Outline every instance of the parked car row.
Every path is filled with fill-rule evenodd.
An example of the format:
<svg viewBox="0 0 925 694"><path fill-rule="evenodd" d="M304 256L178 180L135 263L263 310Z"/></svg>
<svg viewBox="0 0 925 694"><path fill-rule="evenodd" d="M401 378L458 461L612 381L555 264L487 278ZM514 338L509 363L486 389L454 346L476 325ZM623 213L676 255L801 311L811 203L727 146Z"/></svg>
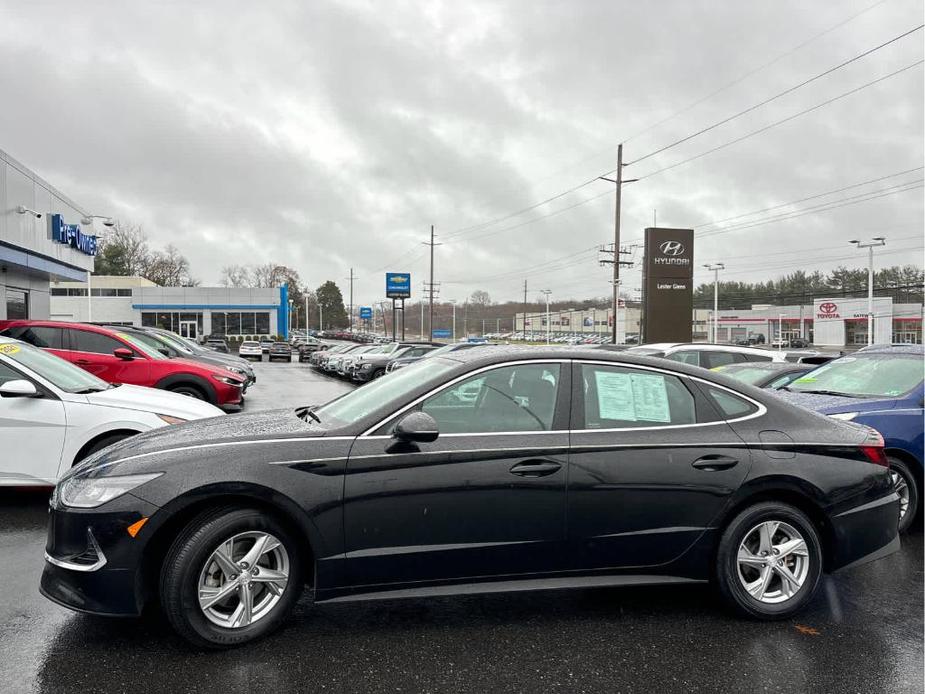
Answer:
<svg viewBox="0 0 925 694"><path fill-rule="evenodd" d="M112 384L125 384L158 388L205 401L227 410L240 410L249 377L247 373L232 371L232 365L214 362L210 355L182 354L176 349L177 356L170 356L174 343L161 342L151 330L123 327L113 328L91 324L51 321L8 320L0 322L0 336L12 338L45 350Z"/></svg>
<svg viewBox="0 0 925 694"><path fill-rule="evenodd" d="M313 366L324 372L361 383L374 380L388 373L391 360L403 359L416 360L439 348L436 343L418 342L390 342L382 344L357 344L347 343L326 349L314 351L309 357L308 362Z"/></svg>

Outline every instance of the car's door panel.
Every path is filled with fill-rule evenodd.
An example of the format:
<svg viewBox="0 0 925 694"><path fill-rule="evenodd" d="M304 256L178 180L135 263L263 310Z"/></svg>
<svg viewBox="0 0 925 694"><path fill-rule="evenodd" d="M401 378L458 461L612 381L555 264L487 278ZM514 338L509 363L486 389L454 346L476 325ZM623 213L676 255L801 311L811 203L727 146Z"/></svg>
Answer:
<svg viewBox="0 0 925 694"><path fill-rule="evenodd" d="M444 432L432 443L401 443L387 436L359 437L351 450L345 482L344 505L345 538L349 575L352 585L471 579L483 576L542 573L566 568L565 528L568 433L565 429L568 400L568 368L562 368L556 419L563 426L539 431ZM456 406L467 410L467 403L446 404L439 416L444 428L465 428L464 415L452 411ZM462 386L458 392L465 398L470 391Z"/></svg>
<svg viewBox="0 0 925 694"><path fill-rule="evenodd" d="M149 360L137 352L132 346L100 333L76 329L69 329L71 353L68 358L71 362L102 379L111 383L147 384L151 375ZM114 350L121 348L131 350L136 356L131 359L124 359L114 355Z"/></svg>
<svg viewBox="0 0 925 694"><path fill-rule="evenodd" d="M58 398L46 395L42 398L0 396L0 436L6 455L0 457L10 462L9 466L0 462L0 480L6 483L21 484L49 483L57 479L67 432L67 424L65 406ZM10 366L0 362L0 383L26 378ZM46 390L40 386L40 393Z"/></svg>
<svg viewBox="0 0 925 694"><path fill-rule="evenodd" d="M605 429L587 429L584 414L587 390L580 366L576 364L573 392L568 511L569 536L574 556L574 568L583 570L659 565L677 558L707 529L748 473L751 460L748 448L727 423L718 420L715 410L696 389L684 386L697 413L677 415L674 404L667 416L686 423L658 422L621 422L622 426ZM631 371L625 367L610 365L616 372ZM698 424L698 420L715 420Z"/></svg>

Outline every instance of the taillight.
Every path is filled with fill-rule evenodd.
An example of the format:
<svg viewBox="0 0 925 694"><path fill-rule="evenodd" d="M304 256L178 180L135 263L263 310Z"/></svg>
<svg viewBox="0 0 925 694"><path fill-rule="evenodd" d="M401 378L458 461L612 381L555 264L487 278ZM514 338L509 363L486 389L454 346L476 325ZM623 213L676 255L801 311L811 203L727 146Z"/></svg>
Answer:
<svg viewBox="0 0 925 694"><path fill-rule="evenodd" d="M889 462L884 449L884 440L881 434L876 430L868 427L868 436L864 443L860 446L860 450L871 463L889 468Z"/></svg>

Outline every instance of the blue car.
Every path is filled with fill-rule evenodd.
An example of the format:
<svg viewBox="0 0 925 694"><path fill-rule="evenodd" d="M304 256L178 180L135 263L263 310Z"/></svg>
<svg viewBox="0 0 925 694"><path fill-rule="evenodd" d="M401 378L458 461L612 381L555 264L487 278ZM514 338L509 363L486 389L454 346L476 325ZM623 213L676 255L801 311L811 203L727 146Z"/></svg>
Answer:
<svg viewBox="0 0 925 694"><path fill-rule="evenodd" d="M866 425L875 429L883 436L894 484L900 499L900 532L909 529L919 511L923 478L923 418L925 352L921 345L896 347L887 345L870 347L820 366L775 393L793 403L829 416Z"/></svg>

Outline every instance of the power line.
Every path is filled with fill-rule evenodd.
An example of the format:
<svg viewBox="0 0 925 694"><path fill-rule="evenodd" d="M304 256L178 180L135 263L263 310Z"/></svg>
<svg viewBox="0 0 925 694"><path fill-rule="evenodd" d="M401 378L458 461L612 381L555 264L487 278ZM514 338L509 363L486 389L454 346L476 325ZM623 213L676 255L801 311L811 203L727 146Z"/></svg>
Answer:
<svg viewBox="0 0 925 694"><path fill-rule="evenodd" d="M906 66L874 80L803 110L751 132L698 154L661 168L639 177L640 181L703 157L767 131L777 126L788 122L868 88L918 66L922 65L925 60L919 60Z"/></svg>
<svg viewBox="0 0 925 694"><path fill-rule="evenodd" d="M861 53L843 62L770 97L747 108L684 137L625 164L626 167L638 163L713 130L738 118L772 102L836 71L880 50L922 29L925 25L924 23L875 47Z"/></svg>
<svg viewBox="0 0 925 694"><path fill-rule="evenodd" d="M748 229L779 221L786 221L807 215L841 208L920 188L925 179L918 179L915 181L904 183L875 191L869 191L861 194L827 202L799 210L772 216L764 219L751 220L735 225L708 230L698 235L698 238L707 238L727 232Z"/></svg>
<svg viewBox="0 0 925 694"><path fill-rule="evenodd" d="M873 183L885 180L909 173L923 170L925 167L918 167L897 172L876 178L864 181L803 198L748 212L735 215L721 219L694 225L692 228L698 229L719 224L737 219L762 213L823 197Z"/></svg>

